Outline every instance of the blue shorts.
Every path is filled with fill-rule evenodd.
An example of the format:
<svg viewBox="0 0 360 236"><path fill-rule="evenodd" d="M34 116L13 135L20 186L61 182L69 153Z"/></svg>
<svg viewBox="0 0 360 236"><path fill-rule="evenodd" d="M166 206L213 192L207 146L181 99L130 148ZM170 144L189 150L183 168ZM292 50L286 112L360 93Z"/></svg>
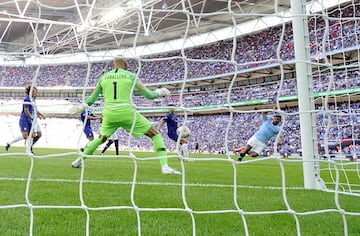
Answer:
<svg viewBox="0 0 360 236"><path fill-rule="evenodd" d="M22 133L25 132L30 133L30 132L32 125L32 120L28 119L20 119L19 122L20 129Z"/></svg>
<svg viewBox="0 0 360 236"><path fill-rule="evenodd" d="M168 137L174 141L177 142L179 136L178 135L176 132L170 132L172 133L168 133Z"/></svg>
<svg viewBox="0 0 360 236"><path fill-rule="evenodd" d="M88 138L93 138L94 136L93 132L91 128L84 128L84 132L87 138L90 139Z"/></svg>

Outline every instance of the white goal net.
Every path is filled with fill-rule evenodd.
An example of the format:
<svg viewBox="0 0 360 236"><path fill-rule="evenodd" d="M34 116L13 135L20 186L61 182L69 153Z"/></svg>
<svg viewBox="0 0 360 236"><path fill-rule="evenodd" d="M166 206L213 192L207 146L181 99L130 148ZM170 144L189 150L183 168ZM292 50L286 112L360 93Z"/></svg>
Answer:
<svg viewBox="0 0 360 236"><path fill-rule="evenodd" d="M2 135L0 140L5 147L0 153L0 223L0 231L7 235L273 235L332 235L355 235L360 233L360 128L360 2L351 0L323 1L275 0L213 1L200 0L54 1L29 1L0 1L0 49L0 110ZM135 138L123 130L117 131L121 154L115 155L112 146L106 155L99 155L103 145L85 160L81 169L71 169L71 162L82 153L78 150L87 143L79 117L68 112L72 104L81 104L88 98L101 75L112 68L112 59L120 54L128 58L129 68L152 90L166 86L172 94L162 99L148 100L134 90L133 105L157 127L170 107L174 107L181 122L192 130L188 140L192 162L184 162L179 152L180 142L174 142L167 136L166 129L161 130L168 151L169 163L181 172L181 176L162 175L149 137ZM25 89L29 84L38 88L37 109L48 116L41 122L43 135L35 145L33 154L26 149L18 125L18 116L22 109ZM239 152L262 125L261 115L264 111L271 120L276 115L281 116L280 133L271 138L257 157L246 156L238 163ZM104 106L101 97L90 109L99 116ZM92 121L96 139L100 131L100 120Z"/></svg>

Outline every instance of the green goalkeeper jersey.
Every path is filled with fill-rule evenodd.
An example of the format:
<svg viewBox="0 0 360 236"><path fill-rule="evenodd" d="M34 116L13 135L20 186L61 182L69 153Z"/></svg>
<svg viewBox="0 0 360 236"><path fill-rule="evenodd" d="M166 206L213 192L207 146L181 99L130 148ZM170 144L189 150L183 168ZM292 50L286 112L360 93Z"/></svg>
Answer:
<svg viewBox="0 0 360 236"><path fill-rule="evenodd" d="M114 69L104 74L100 79L98 83L101 87L104 98L104 103L105 107L109 107L114 106L121 104L131 104L131 92L136 78L134 74L128 71L121 69Z"/></svg>
<svg viewBox="0 0 360 236"><path fill-rule="evenodd" d="M131 107L132 109L132 99L131 101L132 90L134 86L143 96L149 99L153 99L158 97L158 93L150 90L145 87L137 78L135 74L126 70L122 69L114 69L101 76L95 89L91 96L87 99L86 103L90 106L95 102L101 93L103 94L105 108L102 114L110 114L119 113L123 112Z"/></svg>

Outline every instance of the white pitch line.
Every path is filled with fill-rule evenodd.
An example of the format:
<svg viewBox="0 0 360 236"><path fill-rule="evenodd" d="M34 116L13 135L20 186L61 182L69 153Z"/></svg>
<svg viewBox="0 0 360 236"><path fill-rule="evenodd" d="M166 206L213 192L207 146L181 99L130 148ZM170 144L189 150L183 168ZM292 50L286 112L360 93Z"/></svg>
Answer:
<svg viewBox="0 0 360 236"><path fill-rule="evenodd" d="M109 181L87 180L83 180L83 183L103 184L124 185L132 185L133 183L134 182L114 181ZM212 187L233 188L234 186L235 185L213 184L190 183L189 183L185 183L185 186L194 187ZM140 185L161 186L161 185L174 186L182 186L182 184L181 183L159 182L137 182L134 184ZM61 179L55 179L35 178L37 179L33 179L30 181L47 182L60 182L79 183L80 181L81 180ZM239 185L236 187L241 188L258 189L262 189L281 190L282 188L283 187L267 186L255 186ZM14 178L0 177L0 181L28 181L28 179L26 178ZM287 190L304 190L304 188L300 187L286 187Z"/></svg>

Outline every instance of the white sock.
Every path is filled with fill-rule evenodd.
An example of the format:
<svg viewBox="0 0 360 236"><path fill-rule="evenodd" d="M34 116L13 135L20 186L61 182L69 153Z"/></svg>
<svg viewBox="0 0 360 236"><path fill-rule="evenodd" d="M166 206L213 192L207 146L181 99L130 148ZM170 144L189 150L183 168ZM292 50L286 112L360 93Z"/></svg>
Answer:
<svg viewBox="0 0 360 236"><path fill-rule="evenodd" d="M182 144L181 147L183 157L188 158L189 158L189 155L188 144Z"/></svg>
<svg viewBox="0 0 360 236"><path fill-rule="evenodd" d="M181 143L178 150L179 155L182 157L184 157L183 149Z"/></svg>
<svg viewBox="0 0 360 236"><path fill-rule="evenodd" d="M90 142L86 143L86 145L82 148L85 150Z"/></svg>
<svg viewBox="0 0 360 236"><path fill-rule="evenodd" d="M15 138L11 141L6 143L10 145L16 142L20 141L24 139L22 136L19 136Z"/></svg>

